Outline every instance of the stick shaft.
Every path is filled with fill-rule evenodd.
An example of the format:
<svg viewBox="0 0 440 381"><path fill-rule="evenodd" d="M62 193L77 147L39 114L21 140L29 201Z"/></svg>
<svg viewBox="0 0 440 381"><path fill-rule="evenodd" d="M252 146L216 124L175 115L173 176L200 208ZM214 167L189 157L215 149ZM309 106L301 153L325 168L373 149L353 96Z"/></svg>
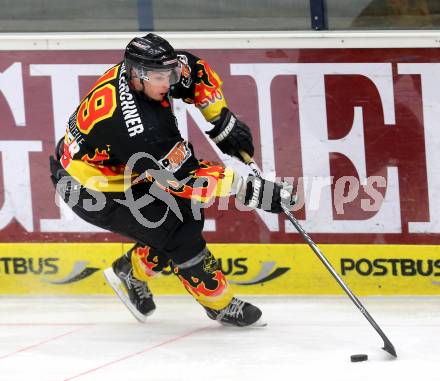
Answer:
<svg viewBox="0 0 440 381"><path fill-rule="evenodd" d="M337 282L360 311L384 341L384 350L397 358L397 355L394 347L383 331L360 301L344 282L318 247L292 214L288 210L283 207L285 213L289 220L300 234L309 246L318 257Z"/></svg>
<svg viewBox="0 0 440 381"><path fill-rule="evenodd" d="M360 311L384 341L384 345L383 349L395 357L397 357L397 354L393 345L383 331L356 296L347 286L321 251L308 234L302 227L297 220L287 208L288 207L283 206L284 213L292 224L312 250L318 257L337 282ZM252 159L245 151L239 151L245 162L249 166L256 176L261 177L261 172Z"/></svg>

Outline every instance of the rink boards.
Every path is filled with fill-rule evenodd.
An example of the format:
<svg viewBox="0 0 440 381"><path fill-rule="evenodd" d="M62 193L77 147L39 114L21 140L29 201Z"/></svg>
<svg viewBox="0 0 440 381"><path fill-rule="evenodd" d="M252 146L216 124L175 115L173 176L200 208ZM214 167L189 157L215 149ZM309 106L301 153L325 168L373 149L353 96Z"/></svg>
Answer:
<svg viewBox="0 0 440 381"><path fill-rule="evenodd" d="M298 200L294 214L354 292L365 295L440 294L440 205L437 198L440 185L440 137L438 123L440 116L440 37L438 31L342 32L321 33L315 31L279 33L164 33L176 48L189 50L212 64L224 82L224 91L234 113L252 128L256 162L268 176L276 175L298 184ZM131 33L115 35L86 34L3 35L0 40L0 232L0 295L22 294L39 295L106 294L110 292L104 283L101 271L128 248L119 242L121 237L85 223L55 197L49 175L48 160L59 138L64 135L66 123L83 96L104 71L121 60L122 50L132 37ZM210 245L223 270L240 294L336 294L341 292L336 282L285 217L239 209L234 200L221 199L205 211L204 236L208 242L232 243ZM204 132L212 127L193 106L176 99L172 106L183 138L191 141L201 158L222 162L244 176L250 169L221 153ZM157 295L185 293L174 276L165 274L150 286Z"/></svg>
<svg viewBox="0 0 440 381"><path fill-rule="evenodd" d="M91 243L45 244L0 244L0 295L54 295L107 294L112 293L103 280L102 270L110 266L113 260L129 249L130 245L118 243ZM219 264L238 294L273 295L330 295L343 293L339 286L315 254L306 245L296 244L210 244L210 249L219 260ZM361 295L433 295L440 294L440 246L431 245L323 245L319 247L352 291ZM184 288L167 268L161 277L150 282L154 294L172 295L185 293Z"/></svg>

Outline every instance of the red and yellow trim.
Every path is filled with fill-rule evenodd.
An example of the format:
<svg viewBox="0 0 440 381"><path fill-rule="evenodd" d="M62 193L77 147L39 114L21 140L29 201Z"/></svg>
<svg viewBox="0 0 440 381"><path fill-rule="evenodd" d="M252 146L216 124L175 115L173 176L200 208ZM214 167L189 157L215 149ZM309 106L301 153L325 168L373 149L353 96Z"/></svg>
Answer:
<svg viewBox="0 0 440 381"><path fill-rule="evenodd" d="M211 201L214 197L221 197L230 195L234 178L234 171L230 168L225 167L219 164L212 163L207 161L199 161L200 168L192 172L192 177L189 182L178 189L172 188L173 184L168 184L172 187L166 189L168 192L177 196L196 200L203 203Z"/></svg>
<svg viewBox="0 0 440 381"><path fill-rule="evenodd" d="M223 82L219 76L210 66L205 60L199 60L196 64L196 74L194 96L193 101L195 105L201 112L207 121L213 121L220 115L222 108L227 107L227 104L221 88Z"/></svg>

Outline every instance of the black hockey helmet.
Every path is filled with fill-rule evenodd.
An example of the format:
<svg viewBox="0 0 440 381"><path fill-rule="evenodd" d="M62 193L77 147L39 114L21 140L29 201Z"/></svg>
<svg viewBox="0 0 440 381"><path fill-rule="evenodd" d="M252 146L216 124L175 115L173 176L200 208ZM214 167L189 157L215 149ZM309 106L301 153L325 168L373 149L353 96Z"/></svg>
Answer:
<svg viewBox="0 0 440 381"><path fill-rule="evenodd" d="M127 77L130 81L133 73L133 68L138 77L144 80L149 80L148 75L148 71L171 71L170 83L173 84L178 82L180 78L180 69L178 63L177 55L172 46L163 38L153 33L150 33L145 36L132 39L127 46L125 50L124 60L126 69Z"/></svg>

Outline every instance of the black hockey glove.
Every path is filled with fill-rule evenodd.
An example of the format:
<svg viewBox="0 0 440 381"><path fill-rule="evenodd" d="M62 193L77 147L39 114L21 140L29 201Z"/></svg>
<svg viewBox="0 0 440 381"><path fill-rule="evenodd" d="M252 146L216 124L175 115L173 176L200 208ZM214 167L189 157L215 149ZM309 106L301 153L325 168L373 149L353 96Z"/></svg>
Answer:
<svg viewBox="0 0 440 381"><path fill-rule="evenodd" d="M243 150L248 153L252 157L254 154L254 149L251 131L247 125L236 118L234 114L227 108L223 108L219 120L215 122L213 130L207 131L207 133L223 153L233 156L243 161L243 159L238 150Z"/></svg>
<svg viewBox="0 0 440 381"><path fill-rule="evenodd" d="M289 209L295 204L297 199L296 195L296 191L291 184L284 182L273 182L257 177L253 175L249 175L247 179L240 185L236 197L245 205L251 208L258 208L273 213L283 213L283 205Z"/></svg>

